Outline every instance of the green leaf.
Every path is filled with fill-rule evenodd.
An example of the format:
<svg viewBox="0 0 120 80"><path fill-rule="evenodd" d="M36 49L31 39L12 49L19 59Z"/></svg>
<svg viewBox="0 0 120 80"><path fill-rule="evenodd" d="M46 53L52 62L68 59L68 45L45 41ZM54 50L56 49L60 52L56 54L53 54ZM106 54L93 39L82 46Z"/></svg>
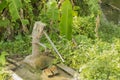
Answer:
<svg viewBox="0 0 120 80"><path fill-rule="evenodd" d="M0 13L7 5L7 4L6 0L3 0L0 4Z"/></svg>
<svg viewBox="0 0 120 80"><path fill-rule="evenodd" d="M5 56L9 54L6 52L2 52L0 56L0 65L4 66L6 63L6 61Z"/></svg>
<svg viewBox="0 0 120 80"><path fill-rule="evenodd" d="M7 25L11 22L7 19L5 20L0 20L0 27L7 27Z"/></svg>
<svg viewBox="0 0 120 80"><path fill-rule="evenodd" d="M30 0L24 0L26 2L24 3L28 3L32 1Z"/></svg>
<svg viewBox="0 0 120 80"><path fill-rule="evenodd" d="M61 8L61 13L60 26L60 31L61 35L65 35L68 40L69 38L69 41L72 37L72 24L73 18L72 13L73 9L72 11L72 6L69 0L65 0L62 5Z"/></svg>
<svg viewBox="0 0 120 80"><path fill-rule="evenodd" d="M12 21L15 21L20 18L19 14L19 10L22 6L22 4L21 0L8 0L9 4L9 11L12 17Z"/></svg>
<svg viewBox="0 0 120 80"><path fill-rule="evenodd" d="M26 19L22 19L21 21L23 25L25 25L29 24L29 21Z"/></svg>

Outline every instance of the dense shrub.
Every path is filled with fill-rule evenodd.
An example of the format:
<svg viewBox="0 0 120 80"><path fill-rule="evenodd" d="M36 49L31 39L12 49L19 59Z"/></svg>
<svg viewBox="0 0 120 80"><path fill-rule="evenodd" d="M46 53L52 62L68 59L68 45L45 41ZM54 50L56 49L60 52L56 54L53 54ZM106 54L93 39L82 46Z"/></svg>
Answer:
<svg viewBox="0 0 120 80"><path fill-rule="evenodd" d="M1 51L5 51L9 53L10 54L30 54L31 52L31 41L30 37L27 36L23 37L21 35L17 35L19 36L16 36L14 41L6 41L8 42L2 41L0 43L0 49Z"/></svg>
<svg viewBox="0 0 120 80"><path fill-rule="evenodd" d="M95 19L96 21L95 15L89 15L91 16L81 17L74 17L73 26L73 33L74 35L77 34L88 36L90 38L94 39L95 37L95 30L94 32L95 26Z"/></svg>
<svg viewBox="0 0 120 80"><path fill-rule="evenodd" d="M94 40L90 39L85 36L81 36L79 35L74 37L74 41L68 41L66 40L62 42L62 41L58 44L59 46L59 50L62 54L66 62L65 63L75 69L79 71L80 72L80 76L82 79L83 80L114 80L119 80L120 78L120 57L119 59L120 53L120 48L119 43L120 45L120 41L119 39L115 39L114 38L113 43L104 42L100 40ZM58 57L57 61L60 61ZM66 41L66 46L65 44Z"/></svg>
<svg viewBox="0 0 120 80"><path fill-rule="evenodd" d="M118 48L120 49L119 43L120 45L120 40L117 39L113 44L103 45L103 47L108 47L108 49L103 49L102 52L97 51L100 53L96 55L92 60L88 61L84 68L81 72L80 74L82 79L85 80L119 80L120 78L120 73L119 75L120 71L120 60L119 55L120 57L120 53L118 49ZM95 49L94 51L97 53ZM91 54L90 52L89 50L89 54ZM96 47L99 46L98 44ZM104 44L106 44L105 42Z"/></svg>
<svg viewBox="0 0 120 80"><path fill-rule="evenodd" d="M101 24L99 28L99 37L104 41L112 42L114 39L115 38L120 38L120 29L119 25L116 25L111 22L107 22L107 21L101 19Z"/></svg>

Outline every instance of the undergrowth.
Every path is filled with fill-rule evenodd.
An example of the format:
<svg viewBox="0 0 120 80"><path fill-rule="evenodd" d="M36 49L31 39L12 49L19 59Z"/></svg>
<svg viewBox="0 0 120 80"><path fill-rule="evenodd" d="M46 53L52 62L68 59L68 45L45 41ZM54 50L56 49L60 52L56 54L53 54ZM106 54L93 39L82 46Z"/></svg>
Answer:
<svg viewBox="0 0 120 80"><path fill-rule="evenodd" d="M46 0L41 1L43 2L36 3L36 0L35 1L29 0L23 0L23 8L24 14L25 12L24 19L20 19L19 12L20 8L16 9L16 14L12 11L10 10L14 10L14 9L10 7L18 6L19 8L19 6L22 2L17 2L17 4L7 7L6 5L9 0L4 0L6 1L2 1L3 7L0 12L4 10L4 8L10 13L5 17L5 20L1 20L0 22L4 23L4 24L0 26L6 27L10 22L10 28L16 31L12 34L15 34L15 39L13 40L6 40L0 41L0 52L6 51L10 54L23 54L21 55L31 54L32 47L31 42L31 37L26 34L25 34L26 36L25 37L22 33L27 33L27 30L21 32L22 27L20 27L20 22L23 25L29 26L28 29L28 33L31 33L33 27L33 22L35 22L35 20L41 20L47 23L47 32L52 40L55 44L58 50L61 54L65 60L65 64L73 68L79 72L81 80L120 80L120 57L119 59L120 53L120 27L112 23L107 22L103 20L101 20L100 26L98 32L99 34L97 39L95 36L96 18L97 15L101 15L99 9L98 0L81 0L83 3L78 4L76 7L78 7L79 5L80 12L78 12L80 16L74 15L73 18L73 24L72 28L68 28L66 31L69 29L72 29L72 40L68 40L63 37L65 36L59 37L58 37L60 33L59 26L60 16L62 16L61 13L57 7L58 3L54 0L50 0L46 5ZM48 48L50 49L52 53L56 58L54 62L55 64L62 61L60 59L55 53L55 52L45 37L46 36L43 36L40 41L41 42ZM1 61L0 66L0 80L2 76L3 78L3 72L5 71L2 71L5 63L5 57L2 52L0 56ZM62 6L64 7L64 8L66 12L66 7L67 5ZM11 17L9 21L7 16L11 16ZM43 51L44 49L40 47L40 51ZM37 8L32 5L35 5L39 8ZM67 35L70 36L69 33L68 31ZM85 5L85 7L83 6L81 5ZM13 14L17 16L11 15ZM1 18L3 18L3 16L0 17ZM67 19L69 20L69 16ZM6 24L6 20L8 21ZM19 35L16 34L20 33ZM13 2L10 3L13 4ZM64 20L63 23L65 22L66 23ZM63 27L62 30L64 30ZM18 28L16 27L19 26Z"/></svg>
<svg viewBox="0 0 120 80"><path fill-rule="evenodd" d="M99 37L104 41L111 42L115 39L113 38L120 38L120 25L117 25L111 22L108 22L104 20L101 20L101 26L99 28Z"/></svg>
<svg viewBox="0 0 120 80"><path fill-rule="evenodd" d="M119 59L120 53L120 39L118 38L116 38L112 39L112 43L104 41L101 39L93 39L86 37L88 36L81 35L77 35L73 37L72 41L70 41L66 39L61 37L57 37L56 35L52 35L51 33L50 37L54 36L55 38L52 39L52 40L55 44L58 50L61 54L65 60L65 64L73 68L79 72L80 72L80 78L82 78L82 80L109 80L107 79L114 80L119 80L120 78L120 57ZM31 53L31 38L26 36L27 37L21 37L20 35L18 36L17 36L14 42L8 41L10 42L0 42L0 48L2 51L6 51L13 54L14 53L24 54L28 54ZM52 54L57 58L54 60L54 64L55 64L59 62L62 62L58 56L56 54L50 44L45 37L44 35L42 39L41 37L41 42L44 43L45 46L47 46L47 48L51 50ZM41 48L40 48L41 51L45 49Z"/></svg>
<svg viewBox="0 0 120 80"><path fill-rule="evenodd" d="M119 27L111 23L110 24L106 23L101 25L102 28L100 31L99 37L100 35L99 39L95 38L97 39L88 38L90 37L85 35L80 35L80 33L75 33L72 40L70 41L62 37L57 37L59 36L53 33L49 34L50 37L55 44L58 50L61 54L65 60L65 64L73 68L79 72L80 72L80 78L82 78L82 80L119 80L120 78L120 57L119 59L120 53L120 46L119 31ZM12 54L30 54L31 52L31 38L28 36L23 36L20 35L16 36L14 41L10 41L6 42L2 41L0 43L0 49L1 51L5 51ZM58 57L53 49L50 44L45 37L46 36L43 36L40 41L41 42L49 49L50 49L52 53L56 58L54 61L54 64L61 62L60 58ZM40 47L40 51L43 51L44 49ZM108 31L105 29L109 29ZM112 33L108 32L111 31ZM102 27L103 25L105 26L103 27Z"/></svg>
<svg viewBox="0 0 120 80"><path fill-rule="evenodd" d="M66 46L64 41L62 41L59 43L58 44L60 53L61 53L65 60L65 64L66 64L71 67L75 69L79 72L80 72L80 78L82 78L82 80L113 80L119 80L120 78L120 57L119 59L120 53L120 40L118 39L114 39L112 43L105 42L101 40L92 40L84 36L76 36L74 41L66 41ZM59 58L57 58L57 62L61 62Z"/></svg>
<svg viewBox="0 0 120 80"><path fill-rule="evenodd" d="M14 41L1 41L0 44L0 51L5 51L9 53L10 54L30 54L31 52L31 48L32 50L31 45L31 38L28 36L21 37L23 36L19 35L17 35L19 36L16 36Z"/></svg>

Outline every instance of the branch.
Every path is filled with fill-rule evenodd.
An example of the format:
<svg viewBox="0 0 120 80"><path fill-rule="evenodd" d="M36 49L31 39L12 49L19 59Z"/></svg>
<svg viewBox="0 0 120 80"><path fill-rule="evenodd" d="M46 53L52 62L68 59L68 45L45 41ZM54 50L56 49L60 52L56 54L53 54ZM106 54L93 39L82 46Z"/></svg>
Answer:
<svg viewBox="0 0 120 80"><path fill-rule="evenodd" d="M116 10L120 11L120 9L117 7L111 4L108 4L109 6Z"/></svg>
<svg viewBox="0 0 120 80"><path fill-rule="evenodd" d="M58 51L54 44L49 37L45 31L43 31L44 34L52 46L55 51L58 55L62 61L63 62L65 62L61 55Z"/></svg>

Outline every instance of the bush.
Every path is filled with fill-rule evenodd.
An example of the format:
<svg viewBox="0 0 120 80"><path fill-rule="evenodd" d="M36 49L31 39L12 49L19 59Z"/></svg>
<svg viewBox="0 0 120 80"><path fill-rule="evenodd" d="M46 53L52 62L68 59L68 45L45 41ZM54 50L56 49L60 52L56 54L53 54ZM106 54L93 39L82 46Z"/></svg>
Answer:
<svg viewBox="0 0 120 80"><path fill-rule="evenodd" d="M74 17L73 26L73 33L74 35L77 34L88 36L90 38L94 39L95 37L95 30L94 32L95 26L95 18L96 20L95 15L89 15L91 16L81 17Z"/></svg>
<svg viewBox="0 0 120 80"><path fill-rule="evenodd" d="M96 58L91 61L87 63L85 70L84 68L80 75L82 79L83 80L119 80L120 78L120 73L119 75L120 71L120 58L117 56L120 56L120 54L117 52L119 51L117 51L113 48L112 50L106 51L102 51L104 52L100 55L96 56Z"/></svg>
<svg viewBox="0 0 120 80"><path fill-rule="evenodd" d="M103 39L101 40L111 42L115 39L113 38L120 38L120 27L119 26L112 23L113 22L108 22L104 20L101 20L101 24L99 28L99 35L100 39Z"/></svg>
<svg viewBox="0 0 120 80"><path fill-rule="evenodd" d="M1 51L5 51L9 53L10 54L30 54L31 52L31 48L32 50L31 46L31 42L30 37L27 36L23 37L21 35L17 35L19 36L16 36L14 41L7 41L9 42L1 41L0 44L0 49Z"/></svg>
<svg viewBox="0 0 120 80"><path fill-rule="evenodd" d="M77 35L79 36L75 36L73 41L66 41L68 40L60 41L61 42L57 44L59 46L57 46L60 52L64 58L65 60L65 64L75 69L80 72L80 78L82 78L82 80L114 80L119 80L120 76L120 57L119 59L120 53L120 41L119 39L115 39L114 38L113 43L104 42L100 40L93 40L89 38L85 37L87 36ZM57 61L60 61L59 57L58 59L57 57Z"/></svg>

